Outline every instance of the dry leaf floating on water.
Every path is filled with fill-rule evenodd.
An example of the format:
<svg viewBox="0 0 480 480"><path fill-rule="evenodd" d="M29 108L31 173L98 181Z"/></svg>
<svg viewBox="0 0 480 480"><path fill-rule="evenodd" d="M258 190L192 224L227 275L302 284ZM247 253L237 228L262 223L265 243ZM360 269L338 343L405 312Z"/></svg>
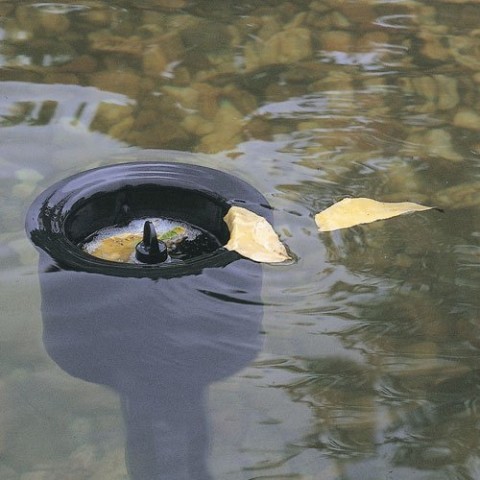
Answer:
<svg viewBox="0 0 480 480"><path fill-rule="evenodd" d="M132 263L134 259L135 246L142 241L143 233L141 230L135 232L135 227L127 226L125 232L120 228L112 228L108 227L94 236L92 240L84 245L84 250L95 257L111 261L125 263ZM158 235L158 239L165 242L170 248L172 244L175 244L187 237L187 231L183 226L177 225ZM108 233L105 237L105 232L110 232Z"/></svg>
<svg viewBox="0 0 480 480"><path fill-rule="evenodd" d="M258 262L273 263L278 263L290 260L290 257L284 245L280 241L277 235L266 219L244 208L233 206L229 210L225 216L224 220L228 227L230 232L230 238L228 242L225 246L226 249L236 251L243 256Z"/></svg>
<svg viewBox="0 0 480 480"><path fill-rule="evenodd" d="M410 202L402 202L394 203L380 202L366 198L346 198L315 215L315 221L320 231L324 232L347 228L361 224L370 223L376 221L390 218L410 212L429 210L434 207L425 206Z"/></svg>

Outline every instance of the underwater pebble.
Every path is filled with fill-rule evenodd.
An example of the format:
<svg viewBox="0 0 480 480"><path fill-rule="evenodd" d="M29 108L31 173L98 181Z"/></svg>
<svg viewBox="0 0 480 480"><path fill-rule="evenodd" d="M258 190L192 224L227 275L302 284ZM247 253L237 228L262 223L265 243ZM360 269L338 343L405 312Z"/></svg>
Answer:
<svg viewBox="0 0 480 480"><path fill-rule="evenodd" d="M89 9L81 14L81 18L88 23L96 27L105 27L111 23L113 15L111 10L107 8L93 8L89 8Z"/></svg>
<svg viewBox="0 0 480 480"><path fill-rule="evenodd" d="M21 27L15 22L7 19L3 25L5 38L4 36L4 41L11 42L17 44L22 44L31 41L33 37L33 32Z"/></svg>
<svg viewBox="0 0 480 480"><path fill-rule="evenodd" d="M282 30L282 26L274 16L262 16L261 18L257 19L259 28L257 32L257 37L263 41L267 40Z"/></svg>
<svg viewBox="0 0 480 480"><path fill-rule="evenodd" d="M90 48L92 52L115 53L137 56L141 56L143 49L143 45L140 38L136 36L124 37L112 34L105 30L106 31L93 32L88 35L88 38L90 42Z"/></svg>
<svg viewBox="0 0 480 480"><path fill-rule="evenodd" d="M41 26L48 35L58 35L67 32L70 27L70 22L67 16L61 12L57 13L46 10L41 10L41 12L39 15L39 21Z"/></svg>
<svg viewBox="0 0 480 480"><path fill-rule="evenodd" d="M28 66L23 73L26 77L35 75L35 82L87 85L127 95L141 104L149 98L165 94L178 108L174 114L163 106L147 108L156 114L144 116L141 107L113 121L93 120L92 128L118 139L141 146L157 147L174 146L215 152L230 148L247 137L267 139L297 129L308 131L308 121L301 126L267 120L256 122L233 120L219 126L217 115L225 99L244 117L256 111L259 101L281 101L310 92L327 92L328 108L347 116L359 110L358 99L354 95L360 77L355 61L376 63L385 56L404 68L412 69L420 61L432 62L428 75L418 75L418 70L407 71L399 85L403 93L390 105L391 86L383 74L364 79L365 85L376 80L384 86L368 99L362 94L362 108L369 118L390 116L397 102L410 114L441 114L443 127L421 135L406 125L401 137L427 144L416 148L411 146L403 150L424 157L436 157L455 162L462 160L453 145L455 132L449 133L448 124L478 132L476 108L480 95L476 83L480 77L479 68L480 34L470 19L479 10L470 6L460 16L472 25L471 31L461 35L445 14L444 7L412 2L401 6L379 7L373 0L360 2L315 0L299 5L281 1L277 8L269 5L245 7L245 14L223 22L223 13L217 12L219 20L211 20L194 13L174 11L187 5L187 0L157 0L155 4L160 10L141 10L138 16L95 2L81 11L66 4L24 4L16 6L14 16L4 21L9 56L19 62L22 45L26 43L37 51L50 51L54 35L62 35L64 46L44 64ZM384 9L399 13L399 20L409 26L396 32L378 26L378 16ZM317 128L332 128L332 138L342 126L338 115L334 115ZM460 65L472 75L459 76L454 67ZM327 52L348 52L347 57L338 57ZM19 195L26 195L26 186L18 186ZM323 50L326 63L317 61ZM258 133L252 129L256 124L263 127Z"/></svg>
<svg viewBox="0 0 480 480"><path fill-rule="evenodd" d="M17 170L15 173L15 178L23 182L32 184L36 184L41 181L44 177L41 173L34 169L30 168L24 168Z"/></svg>
<svg viewBox="0 0 480 480"><path fill-rule="evenodd" d="M204 21L197 18L196 23L181 31L181 38L186 49L189 50L193 50L205 53L207 52L211 53L230 45L230 36L229 29L225 26L223 24L212 21Z"/></svg>
<svg viewBox="0 0 480 480"><path fill-rule="evenodd" d="M329 31L319 35L320 43L323 49L329 51L336 51L349 52L352 47L352 36L350 33L342 31Z"/></svg>
<svg viewBox="0 0 480 480"><path fill-rule="evenodd" d="M439 158L453 162L458 162L462 161L462 156L454 150L452 143L452 136L446 129L433 129L423 133L418 133L410 135L406 141L406 145L403 150L407 155L418 156L428 158Z"/></svg>
<svg viewBox="0 0 480 480"><path fill-rule="evenodd" d="M133 127L135 122L135 118L133 116L129 116L113 126L107 131L108 135L112 137L121 140L127 139L126 138Z"/></svg>
<svg viewBox="0 0 480 480"><path fill-rule="evenodd" d="M480 131L480 115L476 111L469 109L460 109L455 115L453 119L453 123L456 127L465 128L472 130Z"/></svg>
<svg viewBox="0 0 480 480"><path fill-rule="evenodd" d="M272 64L293 63L311 56L312 52L311 34L308 29L298 27L279 32L273 35L266 42L250 42L245 47L245 65L247 70L253 70L260 67Z"/></svg>
<svg viewBox="0 0 480 480"><path fill-rule="evenodd" d="M349 19L339 11L334 11L329 14L329 25L334 28L339 29L347 29L351 27L351 23Z"/></svg>
<svg viewBox="0 0 480 480"><path fill-rule="evenodd" d="M234 148L242 139L242 133L244 125L244 119L242 114L228 101L223 101L220 106L213 120L214 126L213 132L206 135L201 138L201 142L198 148L201 152L215 153L224 150L228 150Z"/></svg>
<svg viewBox="0 0 480 480"><path fill-rule="evenodd" d="M257 139L268 141L272 140L272 127L270 123L266 119L258 117L252 117L245 126L244 131L247 136Z"/></svg>
<svg viewBox="0 0 480 480"><path fill-rule="evenodd" d="M209 83L200 82L202 83L194 84L193 86L198 93L198 104L197 106L199 114L205 118L211 120L215 117L220 107L219 103L219 99L221 95L221 90L218 88L208 84Z"/></svg>
<svg viewBox="0 0 480 480"><path fill-rule="evenodd" d="M437 156L441 158L455 162L462 160L462 156L454 150L452 143L452 137L450 133L443 129L432 129L423 137L426 142L425 148L430 156Z"/></svg>
<svg viewBox="0 0 480 480"><path fill-rule="evenodd" d="M442 27L441 31L434 31L430 30L424 31L419 32L418 36L422 41L422 45L420 50L423 55L427 58L438 61L447 61L451 56L450 50L445 46L444 37L446 33Z"/></svg>
<svg viewBox="0 0 480 480"><path fill-rule="evenodd" d="M90 125L91 129L107 133L113 127L131 119L133 119L132 114L134 109L132 105L128 105L109 102L102 102L98 104L93 120Z"/></svg>
<svg viewBox="0 0 480 480"><path fill-rule="evenodd" d="M44 8L38 8L42 4L34 5L22 5L18 6L15 12L18 23L23 28L32 32L35 32L43 36L53 36L63 34L67 32L71 26L70 22L63 9L59 9L59 10L47 8L43 5Z"/></svg>
<svg viewBox="0 0 480 480"><path fill-rule="evenodd" d="M44 83L57 84L64 84L77 85L80 83L78 78L76 75L68 73L48 73L43 77Z"/></svg>
<svg viewBox="0 0 480 480"><path fill-rule="evenodd" d="M191 140L188 134L179 123L177 119L163 117L156 115L155 123L151 124L140 129L137 124L138 118L136 119L133 127L133 131L129 132L125 140L130 143L138 145L144 148L174 148L185 147Z"/></svg>
<svg viewBox="0 0 480 480"><path fill-rule="evenodd" d="M434 195L433 200L437 206L451 209L468 208L478 206L480 205L480 181L477 182L465 183L441 190Z"/></svg>
<svg viewBox="0 0 480 480"><path fill-rule="evenodd" d="M211 133L215 130L215 124L211 121L206 120L198 114L193 114L185 117L184 121L182 123L183 128L188 132L197 136L204 136Z"/></svg>
<svg viewBox="0 0 480 480"><path fill-rule="evenodd" d="M29 183L25 182L15 184L12 188L12 194L17 198L24 200L31 197L33 193L34 193L36 189L36 185L34 184Z"/></svg>
<svg viewBox="0 0 480 480"><path fill-rule="evenodd" d="M456 78L451 78L445 75L433 75L431 76L424 76L411 78L405 77L400 79L400 84L404 93L408 95L416 95L423 98L424 104L416 106L416 110L420 112L433 112L439 110L449 110L455 108L458 104L460 100L458 92L458 84Z"/></svg>
<svg viewBox="0 0 480 480"><path fill-rule="evenodd" d="M241 90L232 85L230 85L223 88L222 93L233 105L235 108L245 115L250 113L256 109L258 105L257 101L255 96L243 90Z"/></svg>
<svg viewBox="0 0 480 480"><path fill-rule="evenodd" d="M458 82L456 78L449 77L445 75L434 75L434 78L437 84L438 92L437 106L441 110L449 110L454 108L458 105L460 101L460 97L458 91Z"/></svg>
<svg viewBox="0 0 480 480"><path fill-rule="evenodd" d="M401 269L406 269L411 268L414 264L414 260L411 256L404 254L397 254L395 257L394 262L395 266Z"/></svg>
<svg viewBox="0 0 480 480"><path fill-rule="evenodd" d="M389 169L388 176L386 180L386 185L389 192L394 192L399 195L403 195L407 192L422 192L424 189L419 177L417 170L412 167L412 165L404 163L400 161L392 161ZM388 201L392 201L391 196L394 193L390 193ZM408 199L411 199L410 194Z"/></svg>
<svg viewBox="0 0 480 480"><path fill-rule="evenodd" d="M363 1L358 1L356 2L340 2L336 3L337 7L348 20L350 22L352 22L361 26L365 26L371 29L371 25L377 20L377 14L375 10L375 5L371 3Z"/></svg>
<svg viewBox="0 0 480 480"><path fill-rule="evenodd" d="M417 77L412 79L412 82L415 92L424 97L428 101L432 102L437 98L436 85L435 80L430 76L423 76Z"/></svg>
<svg viewBox="0 0 480 480"><path fill-rule="evenodd" d="M143 54L143 70L146 75L158 76L164 73L168 64L168 60L163 48L158 45L155 45L148 48Z"/></svg>
<svg viewBox="0 0 480 480"><path fill-rule="evenodd" d="M97 61L92 56L88 55L81 55L74 58L69 62L59 66L55 68L57 72L82 73L91 73L95 71L97 67Z"/></svg>
<svg viewBox="0 0 480 480"><path fill-rule="evenodd" d="M193 87L182 87L170 86L166 86L161 89L169 96L173 98L180 103L183 107L191 109L196 109L198 106L198 101L200 94L198 90Z"/></svg>
<svg viewBox="0 0 480 480"><path fill-rule="evenodd" d="M448 37L449 51L456 62L460 65L477 72L480 68L480 60L479 56L480 46L480 31L476 29L471 31L469 36L463 35L462 36L456 35L451 35Z"/></svg>
<svg viewBox="0 0 480 480"><path fill-rule="evenodd" d="M20 28L24 29L32 33L34 32L38 22L37 9L36 9L29 5L19 5L15 10L15 16L17 21Z"/></svg>
<svg viewBox="0 0 480 480"><path fill-rule="evenodd" d="M15 8L15 5L7 3L2 3L0 6L0 16L5 18L13 12Z"/></svg>
<svg viewBox="0 0 480 480"><path fill-rule="evenodd" d="M268 40L265 47L268 50L273 49L277 51L270 63L291 63L310 57L312 54L311 34L308 29L298 27L288 29L282 32L277 33Z"/></svg>
<svg viewBox="0 0 480 480"><path fill-rule="evenodd" d="M135 73L128 71L102 71L93 73L89 76L91 84L101 90L109 91L123 94L133 98L137 97L141 86L141 78Z"/></svg>

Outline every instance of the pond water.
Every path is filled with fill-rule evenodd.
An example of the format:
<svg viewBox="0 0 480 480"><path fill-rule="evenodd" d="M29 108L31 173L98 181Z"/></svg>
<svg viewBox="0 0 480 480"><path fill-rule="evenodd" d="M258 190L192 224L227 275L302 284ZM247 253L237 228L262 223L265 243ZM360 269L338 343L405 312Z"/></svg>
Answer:
<svg viewBox="0 0 480 480"><path fill-rule="evenodd" d="M0 326L0 479L5 480L151 480L129 477L125 463L126 421L117 391L70 376L47 355L43 342L37 254L26 238L23 225L26 210L37 194L57 180L89 168L121 162L167 160L215 167L244 179L264 194L273 208L275 230L298 258L291 266L263 266L261 345L255 358L231 376L210 384L205 406L207 427L201 452L214 480L343 480L443 480L480 478L480 301L478 296L480 252L480 6L477 1L349 0L131 0L58 2L0 1L0 263L2 316ZM312 216L341 198L363 196L384 201L413 201L442 208L320 235ZM206 476L172 468L151 478L202 480ZM163 439L166 448L178 432L166 432Z"/></svg>

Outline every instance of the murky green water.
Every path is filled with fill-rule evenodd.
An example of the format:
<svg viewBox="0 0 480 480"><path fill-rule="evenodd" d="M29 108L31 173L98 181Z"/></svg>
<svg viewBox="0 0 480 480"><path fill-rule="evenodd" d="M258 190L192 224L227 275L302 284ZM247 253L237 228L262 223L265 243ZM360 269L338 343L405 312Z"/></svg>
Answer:
<svg viewBox="0 0 480 480"><path fill-rule="evenodd" d="M210 166L233 173L260 189L274 208L276 230L299 258L293 266L264 268L264 346L256 361L239 373L210 387L208 402L210 433L209 465L214 479L339 480L480 479L479 355L480 169L480 5L474 1L279 0L234 2L221 0L66 1L62 3L0 2L0 251L2 316L0 326L0 478L4 480L127 480L124 458L125 433L117 394L102 387L72 378L50 360L43 347L36 254L24 236L24 212L36 195L55 180L91 167L134 160L173 160ZM328 234L318 234L312 215L345 196L362 196L389 201L415 201L444 208Z"/></svg>

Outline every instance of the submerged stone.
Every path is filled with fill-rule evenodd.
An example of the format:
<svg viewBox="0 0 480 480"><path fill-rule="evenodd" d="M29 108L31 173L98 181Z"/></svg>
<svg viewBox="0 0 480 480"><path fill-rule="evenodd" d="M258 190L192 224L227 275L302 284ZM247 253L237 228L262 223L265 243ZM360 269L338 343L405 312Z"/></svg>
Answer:
<svg viewBox="0 0 480 480"><path fill-rule="evenodd" d="M110 91L124 94L134 99L139 94L141 86L141 78L135 73L128 71L111 71L105 70L94 73L90 75L90 81L92 85L102 90Z"/></svg>
<svg viewBox="0 0 480 480"><path fill-rule="evenodd" d="M441 190L434 195L433 199L436 204L441 207L452 209L468 208L475 207L480 205L480 181L475 182L467 182Z"/></svg>
<svg viewBox="0 0 480 480"><path fill-rule="evenodd" d="M110 34L107 30L90 33L88 37L90 42L90 49L94 52L115 53L129 55L140 56L143 51L143 46L140 38L136 36L124 37Z"/></svg>
<svg viewBox="0 0 480 480"><path fill-rule="evenodd" d="M128 105L109 102L101 102L97 107L94 117L90 125L90 129L100 131L105 133L114 126L131 117L134 109L132 105Z"/></svg>
<svg viewBox="0 0 480 480"><path fill-rule="evenodd" d="M313 54L310 29L300 27L288 29L272 35L266 42L251 42L246 45L245 50L245 64L247 71L253 70L260 67L273 64L285 64L295 62L309 57Z"/></svg>
<svg viewBox="0 0 480 480"><path fill-rule="evenodd" d="M453 119L453 124L457 127L470 129L471 130L480 131L480 115L475 111L471 109L465 109L465 108L458 111L455 115Z"/></svg>
<svg viewBox="0 0 480 480"><path fill-rule="evenodd" d="M146 75L158 76L164 73L168 64L167 56L164 51L162 47L158 45L154 45L147 48L143 54L143 70Z"/></svg>

